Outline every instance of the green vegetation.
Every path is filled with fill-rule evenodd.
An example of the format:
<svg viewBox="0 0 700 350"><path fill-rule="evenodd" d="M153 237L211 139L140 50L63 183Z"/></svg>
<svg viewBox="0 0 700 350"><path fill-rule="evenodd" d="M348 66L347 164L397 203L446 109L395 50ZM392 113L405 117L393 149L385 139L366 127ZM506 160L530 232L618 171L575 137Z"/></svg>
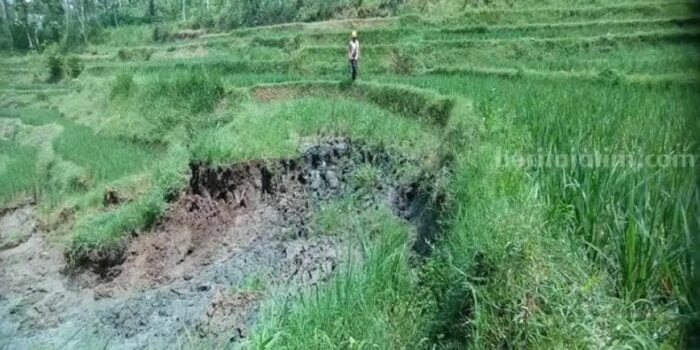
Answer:
<svg viewBox="0 0 700 350"><path fill-rule="evenodd" d="M100 183L113 181L145 170L149 175L151 185L144 196L116 209L99 205L82 205L78 211L69 256L72 261L116 259L124 248L127 232L147 228L167 207L167 202L182 184L189 160L201 160L221 164L255 159L293 157L309 138L346 136L382 146L407 158L413 166L437 168L444 146L434 123L445 125L454 103L434 93L413 88L376 84L369 84L353 87L331 82L305 82L294 84L261 85L246 89L223 89L221 80L205 72L178 71L174 74L159 73L136 77L128 73L122 73L109 83L110 91L96 96L111 114L107 119L75 105L75 101L94 95L93 89L86 89L66 98L62 108L73 113L77 119L106 133L98 137L85 126L72 126L65 129L54 145L60 155L82 167ZM294 100L269 102L264 99L265 92L269 94L287 93L289 98L310 96ZM403 176L417 176L416 170L406 165ZM165 159L153 162L162 148L167 148ZM389 111L358 101L366 100L380 106L387 106ZM86 197L94 196L93 191L87 191Z"/></svg>
<svg viewBox="0 0 700 350"><path fill-rule="evenodd" d="M84 69L84 63L76 56L63 57L62 55L54 54L49 54L46 62L48 74L47 83L55 83L65 78L76 78L81 74Z"/></svg>
<svg viewBox="0 0 700 350"><path fill-rule="evenodd" d="M187 151L182 145L174 144L169 150L162 160L155 165L151 175L152 183L147 190L148 192L137 199L115 209L104 208L96 214L94 208L84 209L83 215L78 216L67 252L67 257L71 263L76 264L82 263L88 260L107 262L119 259L122 253L128 238L125 234L136 230L148 228L167 208L168 199L185 184L186 180L185 170L187 166Z"/></svg>
<svg viewBox="0 0 700 350"><path fill-rule="evenodd" d="M216 115L212 116L211 113L224 97L225 91L220 81L215 75L202 71L189 73L154 75L141 84L133 82L131 76L125 73L118 76L116 83L112 87L109 105L120 117L108 119L106 128L111 133L124 137L128 137L147 142L159 142L170 131L177 128L183 128L190 131L195 129L213 125L218 121ZM235 96L233 96L231 103L235 103Z"/></svg>
<svg viewBox="0 0 700 350"><path fill-rule="evenodd" d="M375 186L382 174L372 165L356 169L350 182L356 193L321 206L312 224L314 233L355 241L363 249L325 283L290 294L269 288L254 275L242 289L268 297L256 326L243 346L250 349L400 348L638 348L661 349L690 347L693 328L699 322L696 255L699 205L697 133L698 97L698 20L689 1L644 2L522 1L467 2L410 0L403 2L389 1L211 2L219 11L179 7L181 2L159 2L156 10L166 21L157 25L135 20L149 9L130 5L114 18L139 24L74 35L95 37L81 44L89 54L2 56L0 124L0 208L30 195L39 202L43 222L55 223L70 263L118 261L133 233L149 229L187 185L189 164L195 160L221 165L250 160L294 157L308 144L327 138L346 137L382 148L401 159L400 176L409 183L426 171L434 175L433 194L445 199L440 208L440 232L429 256L417 257L412 248L416 228L392 215L388 208L361 208L362 191ZM359 82L348 82L345 48L349 28L359 29L363 47ZM384 18L302 23L337 17L380 16ZM104 201L107 191L117 191L124 199L116 204ZM240 28L227 33L206 34L204 30ZM589 158L569 163L572 154ZM565 165L547 163L562 158Z"/></svg>
<svg viewBox="0 0 700 350"><path fill-rule="evenodd" d="M407 156L414 161L426 164L434 160L441 142L429 128L373 106L344 99L301 98L293 100L266 104L264 109L257 105L234 117L232 122L216 129L203 132L193 146L194 158L220 164L262 158L278 158L291 157L297 154L305 138L322 136L326 137L343 136L387 146L399 154Z"/></svg>
<svg viewBox="0 0 700 350"><path fill-rule="evenodd" d="M34 148L7 141L0 140L0 174L4 180L0 184L0 202L4 203L9 202L16 196L25 193L33 193L36 182L36 166L37 152Z"/></svg>
<svg viewBox="0 0 700 350"><path fill-rule="evenodd" d="M0 110L0 118L15 118L20 119L22 123L33 126L39 126L49 124L55 122L61 117L58 113L37 108L22 108L18 109L4 109Z"/></svg>
<svg viewBox="0 0 700 350"><path fill-rule="evenodd" d="M696 92L691 88L646 88L624 85L576 84L472 76L468 85L459 77L409 78L412 84L471 95L480 103L479 109L485 119L488 141L459 174L468 174L455 183L456 202L466 206L455 219L445 247L447 260L437 264L443 287L437 289L446 296L443 319L449 320L439 330L460 338L466 329L454 329L466 316L452 311L467 307L477 316L468 332L479 336L473 341L488 348L494 345L556 347L594 346L604 340L609 330L605 324L587 323L588 328L566 328L553 325L573 325L583 319L612 320L622 328L614 338L637 348L657 342L673 347L679 330L665 322L673 317L673 310L685 312L683 306L654 307L649 304L636 304L640 300L686 299L690 294L687 283L692 235L685 214L696 211L695 167L589 167L581 163L565 167L536 167L525 173L517 169L497 167L493 159L506 154L526 154L587 153L602 149L611 154L682 154L690 152L686 122L700 107L690 102ZM472 300L449 300L451 295L472 295ZM563 309L554 313L544 311L552 307ZM689 103L680 104L673 102L684 99ZM650 338L655 331L659 339ZM618 296L620 300L605 297Z"/></svg>
<svg viewBox="0 0 700 350"><path fill-rule="evenodd" d="M416 277L411 268L410 230L405 223L396 219L387 208L352 215L349 211L342 214L352 218L336 229L344 230L346 234L364 242L367 249L362 252L364 262L361 266L351 265L344 268L333 281L317 290L310 291L298 300L275 300L263 315L265 322L251 339L250 348L305 349L338 348L409 348L417 345L416 340L426 333L425 325L431 321L428 317L431 305L421 305L416 292Z"/></svg>
<svg viewBox="0 0 700 350"><path fill-rule="evenodd" d="M116 180L122 177L142 170L152 163L158 150L156 146L150 147L97 135L88 127L68 124L64 126L64 131L55 142L54 146L57 153L67 160L85 168L96 181L107 180Z"/></svg>

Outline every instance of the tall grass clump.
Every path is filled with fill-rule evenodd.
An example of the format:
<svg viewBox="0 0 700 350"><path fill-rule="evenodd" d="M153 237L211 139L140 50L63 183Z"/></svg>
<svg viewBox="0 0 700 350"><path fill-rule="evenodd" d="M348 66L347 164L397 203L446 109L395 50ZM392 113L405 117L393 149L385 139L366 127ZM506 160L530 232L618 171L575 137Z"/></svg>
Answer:
<svg viewBox="0 0 700 350"><path fill-rule="evenodd" d="M25 107L21 108L0 110L0 118L15 118L20 119L23 124L34 126L39 126L61 121L62 117L61 114L55 111L42 109L33 107Z"/></svg>
<svg viewBox="0 0 700 350"><path fill-rule="evenodd" d="M146 61L150 60L152 53L152 49L144 48L120 48L116 54L116 58L122 61Z"/></svg>
<svg viewBox="0 0 700 350"><path fill-rule="evenodd" d="M129 73L125 72L120 72L115 78L110 90L110 99L120 98L124 99L130 97L133 89L134 89L134 84L133 75Z"/></svg>
<svg viewBox="0 0 700 350"><path fill-rule="evenodd" d="M111 47L125 47L145 45L152 43L152 25L143 25L125 25L106 29L101 31L97 37L93 38L93 43Z"/></svg>
<svg viewBox="0 0 700 350"><path fill-rule="evenodd" d="M689 234L686 215L692 205L696 170L696 155L692 154L691 141L685 138L683 115L698 108L691 104L676 109L680 115L670 116L653 106L647 110L640 109L636 98L667 95L654 88L639 90L625 86L608 91L616 97L629 96L625 99L615 99L616 110L643 116L632 121L629 117L606 122L608 110L589 115L580 115L580 119L567 125L563 116L539 117L526 120L537 137L539 149L557 152L588 154L607 148L608 152L634 159L634 164L605 164L601 166L577 163L562 169L542 167L536 172L555 203L572 206L574 217L567 231L594 247L592 253L600 263L618 276L618 293L629 302L645 299L666 298L684 298L688 291L684 287L683 266L690 252ZM655 161L668 160L668 164L640 164L648 156L653 156ZM595 87L582 86L582 90L592 92ZM611 97L597 96L599 102ZM687 164L672 164L677 160ZM589 133L581 132L593 128Z"/></svg>
<svg viewBox="0 0 700 350"><path fill-rule="evenodd" d="M81 74L85 67L83 63L78 56L68 56L65 60L65 69L67 73L70 78L77 78Z"/></svg>
<svg viewBox="0 0 700 350"><path fill-rule="evenodd" d="M687 130L686 119L698 113L695 88L686 86L648 86L627 84L550 82L504 78L471 76L469 85L456 77L432 76L408 79L416 85L472 95L479 102L481 114L492 127L490 134L501 145L468 172L486 171L490 162L500 164L491 171L525 177L526 189L520 198L529 198L542 208L534 213L536 226L523 237L539 246L537 255L527 255L527 269L534 263L541 264L539 271L524 273L530 280L501 280L503 290L491 283L482 284L484 270L498 276L518 255L503 260L508 247L518 247L516 240L506 237L501 241L496 240L499 222L490 222L483 229L489 237L483 236L475 224L485 220L471 215L476 209L465 209L457 227L470 227L458 231L446 244L449 250L445 281L465 274L464 291L457 286L437 289L447 311L464 302L473 310L466 315L455 315L452 319L471 320L468 327L456 327L476 341L501 347L508 338L521 339L522 344L564 344L568 347L601 342L609 346L611 341L636 347L678 346L684 343L683 321L698 314L692 302L693 216L697 209L697 157L693 150L694 136ZM489 179L484 190L462 196L457 202L479 209L491 202L495 205L491 215L498 215L514 199L512 175L481 175ZM566 333L546 333L535 323L518 324L517 306L509 317L502 313L507 303L519 303L507 294L529 286L536 288L521 297L527 319L548 324L586 324L586 333L570 330L572 344L566 341ZM566 300L563 296L572 284L593 295ZM603 334L612 330L600 317L619 320L621 326L607 342ZM509 155L531 157L527 163L498 163ZM605 316L593 316L588 313L599 308L620 309ZM476 199L499 189L508 190L491 198ZM496 243L494 252L484 256L475 254L488 248ZM642 163L647 155L666 164ZM573 299L582 302L574 310L567 307ZM559 319L555 309L572 319ZM471 187L484 181L471 178ZM573 155L589 158L571 161ZM472 297L455 297L465 291ZM481 305L481 311L474 309L474 303ZM599 162L589 160L598 154ZM469 181L461 185L469 189ZM564 163L556 165L557 157Z"/></svg>
<svg viewBox="0 0 700 350"><path fill-rule="evenodd" d="M346 137L386 148L389 152L395 152L409 159L414 163L423 165L434 164L439 156L440 138L433 133L434 129L416 120L392 113L367 103L338 98L304 97L288 101L267 102L263 105L254 105L232 118L231 122L221 127L202 133L194 140L193 153L195 158L216 163L222 163L263 158L279 158L295 156L303 145L303 139L311 137Z"/></svg>
<svg viewBox="0 0 700 350"><path fill-rule="evenodd" d="M63 79L64 75L64 70L63 59L59 56L55 55L51 55L46 58L47 73L48 72L47 82L51 83L55 83Z"/></svg>
<svg viewBox="0 0 700 350"><path fill-rule="evenodd" d="M13 141L0 140L0 177L3 179L0 182L0 205L4 204L16 197L22 195L26 195L33 196L37 185L37 171L36 167L37 159L37 150L33 147L21 145Z"/></svg>
<svg viewBox="0 0 700 350"><path fill-rule="evenodd" d="M433 2L422 0L410 3L407 8L428 16L408 15L402 18L404 24L446 25L470 23L477 24L497 24L534 23L543 22L554 23L596 19L611 19L648 18L658 16L687 15L693 12L693 2L677 1L655 2L649 1L637 2L633 1L609 2L593 5L589 2L581 1L551 1L544 3L539 1L503 2L498 3L494 2L491 7L475 8L468 8L465 3L447 0Z"/></svg>
<svg viewBox="0 0 700 350"><path fill-rule="evenodd" d="M50 53L46 58L46 64L48 76L46 81L49 83L56 83L67 77L70 78L76 78L81 74L84 69L84 65L80 58L76 56L64 56L58 53Z"/></svg>
<svg viewBox="0 0 700 350"><path fill-rule="evenodd" d="M90 128L72 123L66 122L62 133L54 143L55 150L63 157L87 169L91 177L98 182L115 180L127 175L142 171L151 165L161 151L162 146L125 141L97 134Z"/></svg>
<svg viewBox="0 0 700 350"><path fill-rule="evenodd" d="M278 90L281 98L289 99L302 96L335 96L339 95L366 101L403 116L415 118L417 120L440 127L445 126L448 122L452 111L455 105L455 99L445 95L438 94L431 90L418 89L407 85L391 84L383 84L372 82L356 82L342 81L338 83L330 81L300 81L296 82L275 84L263 84L253 87L254 94L261 90L275 100Z"/></svg>
<svg viewBox="0 0 700 350"><path fill-rule="evenodd" d="M121 73L113 83L111 90L111 108L116 112L116 116L108 121L111 131L119 136L149 142L160 142L170 132L181 127L191 132L208 125L216 123L218 119L223 117L219 114L212 113L226 95L220 78L205 71L177 71L168 73L148 74L140 82L127 73Z"/></svg>
<svg viewBox="0 0 700 350"><path fill-rule="evenodd" d="M398 86L364 84L364 86L359 86L356 91L363 95L371 101L397 113L424 119L439 126L445 126L447 123L455 103L454 99L436 94L431 91L422 91L409 87L397 85Z"/></svg>
<svg viewBox="0 0 700 350"><path fill-rule="evenodd" d="M185 185L188 177L189 151L184 145L176 143L170 146L164 157L155 163L151 175L151 185L148 193L133 201L113 209L98 213L84 213L76 222L66 255L67 259L72 264L80 264L90 262L111 264L121 261L130 233L147 228L166 210L168 201L172 199L175 193Z"/></svg>
<svg viewBox="0 0 700 350"><path fill-rule="evenodd" d="M399 220L386 208L361 212L341 212L338 229L352 241L359 240L364 248L351 263L345 266L328 282L314 289L304 290L300 296L289 295L283 291L270 303L263 313L262 319L245 346L251 349L274 349L370 348L389 349L412 348L420 345L428 311L433 305L420 303L416 274L411 268L410 232L405 223Z"/></svg>

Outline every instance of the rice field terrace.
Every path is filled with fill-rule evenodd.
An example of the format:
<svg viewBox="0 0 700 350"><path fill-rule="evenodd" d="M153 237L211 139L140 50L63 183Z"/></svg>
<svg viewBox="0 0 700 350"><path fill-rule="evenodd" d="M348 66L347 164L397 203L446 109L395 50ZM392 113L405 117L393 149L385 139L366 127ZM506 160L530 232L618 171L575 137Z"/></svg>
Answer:
<svg viewBox="0 0 700 350"><path fill-rule="evenodd" d="M93 1L1 1L0 62L0 349L700 349L700 189L699 173L700 100L700 4L692 1L462 1L448 0L298 1L295 6L274 1L151 1L140 4ZM362 43L358 80L351 80L347 44L354 30ZM44 10L61 9L61 16L44 23Z"/></svg>

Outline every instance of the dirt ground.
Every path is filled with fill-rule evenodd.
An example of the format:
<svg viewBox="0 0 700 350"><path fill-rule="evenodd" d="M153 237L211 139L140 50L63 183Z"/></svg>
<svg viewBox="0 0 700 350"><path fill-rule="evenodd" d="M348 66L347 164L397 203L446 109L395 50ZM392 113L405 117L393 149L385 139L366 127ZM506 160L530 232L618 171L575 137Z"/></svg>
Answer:
<svg viewBox="0 0 700 350"><path fill-rule="evenodd" d="M34 218L35 216L34 211L32 206L27 205L8 210L4 213L0 213L0 228L3 228L0 232L0 250L13 248L29 239L35 230L37 224Z"/></svg>
<svg viewBox="0 0 700 350"><path fill-rule="evenodd" d="M191 164L192 175L189 188L178 196L167 213L151 231L138 233L125 251L120 263L112 266L90 265L75 271L66 266L60 245L51 243L50 233L37 231L33 207L27 206L4 212L0 218L0 237L6 242L6 232L15 231L23 238L0 249L0 348L16 349L35 348L108 348L112 349L171 348L192 337L225 339L234 344L249 334L267 290L285 290L292 294L301 287L327 280L354 249L344 237L310 233L310 224L318 204L350 192L348 180L359 162L384 162L386 157L371 156L346 140L333 140L311 147L296 159L250 162L223 167L210 167L204 164ZM386 184L370 201L394 206L398 215L411 215L410 190L396 184ZM394 181L388 174L383 181Z"/></svg>

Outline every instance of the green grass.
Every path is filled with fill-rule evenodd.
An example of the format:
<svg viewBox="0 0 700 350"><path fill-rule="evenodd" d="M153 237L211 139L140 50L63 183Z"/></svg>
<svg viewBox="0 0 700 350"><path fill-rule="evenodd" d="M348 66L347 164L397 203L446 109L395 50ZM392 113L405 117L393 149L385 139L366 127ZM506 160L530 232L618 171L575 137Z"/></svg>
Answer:
<svg viewBox="0 0 700 350"><path fill-rule="evenodd" d="M156 160L158 153L161 153L162 146L141 144L98 135L91 129L85 126L65 123L63 132L55 142L54 147L61 156L88 170L89 174L96 182L111 181L139 172L143 171Z"/></svg>
<svg viewBox="0 0 700 350"><path fill-rule="evenodd" d="M335 91L334 95L264 103L246 98L247 92L232 90L226 96L237 96L241 104L214 111L212 105L221 94L217 80L200 79L183 72L164 81L157 75L137 80L128 75L119 75L112 85L110 103L117 107L133 101L126 114L115 114L120 118L137 118L136 111L148 111L155 106L163 108L149 116L141 116L140 122L153 123L158 126L143 126L139 129L112 129L124 139L144 139L143 130L170 130L171 136L147 135L168 145L167 154L175 153L149 168L155 183L149 193L134 201L115 209L110 208L84 211L78 216L68 253L72 262L79 263L86 259L109 260L121 254L130 231L148 227L167 206L166 202L180 181L190 159L222 164L257 159L294 157L309 140L332 137L347 137L379 146L406 158L401 175L407 177L417 176L417 167L437 167L444 150L439 131L435 126L425 124L417 117L424 112L438 121L447 122L445 102L436 95L416 89L367 84L364 94L356 95L357 90L330 82L322 82L317 85ZM119 178L153 161L152 154L138 148L136 142L109 145L117 140L102 136L96 136L87 128L71 128L64 131L67 144L57 143L57 150L75 161L109 180ZM258 88L279 89L299 87L314 90L317 86L313 82L295 85L263 85ZM348 97L363 98L406 115L397 115L370 103L338 98L344 91ZM190 117L172 114L178 112L192 113ZM400 98L412 98L401 107ZM104 153L101 149L119 149L112 153ZM112 117L107 123L124 121ZM192 143L189 150L184 146L172 147Z"/></svg>
<svg viewBox="0 0 700 350"><path fill-rule="evenodd" d="M442 252L427 267L424 278L433 296L420 301L438 303L434 318L427 330L427 341L453 347L468 343L486 348L506 346L579 347L611 345L610 339L631 346L671 345L681 341L681 334L674 321L673 304L681 313L690 292L687 282L689 230L682 213L692 209L692 169L619 169L574 167L565 169L500 169L487 164L502 152L578 152L595 148L613 152L682 153L691 149L684 119L697 112L697 105L675 103L694 99L693 86L650 86L604 81L580 82L573 86L570 80L540 81L523 76L501 77L466 73L462 76L430 75L419 77L378 76L368 79L404 83L475 98L487 126L483 144L472 144L473 149L457 150L458 161L454 176L453 205L454 213ZM193 150L195 158L221 163L260 157L275 158L295 155L303 138L315 135L348 135L400 147L402 153L433 152L439 143L415 144L429 135L397 124L398 119L372 106L333 97L336 87L329 85L304 91L304 83L274 85L281 92L292 87L291 101L265 103L263 108L255 103L222 118L227 124L198 136ZM433 64L456 65L461 52L469 52L472 60L504 67L519 65L546 70L581 69L608 72L665 74L678 71L667 66L680 60L688 70L694 61L688 48L673 42L673 33L661 32L641 35L547 40L513 40L419 43L415 50L426 50L433 45L437 54L420 58ZM261 343L273 338L289 347L319 346L321 339L335 346L351 339L390 347L411 338L403 334L392 343L365 327L372 322L344 314L333 301L343 295L337 290L298 308L288 308L281 320L265 322L262 327L284 324L282 332L261 331ZM311 71L335 74L335 68L318 70L318 61L331 63L339 48L321 46L304 49L299 56ZM263 75L235 75L225 78L226 83L237 86L302 79L303 75L284 75L288 68ZM255 72L259 69L245 64L203 59L178 63L177 69L205 65L222 73ZM352 332L342 335L315 323L298 323L312 311L314 320L334 316L346 322ZM364 65L391 69L389 60L372 52L391 48L368 46ZM320 335L300 344L292 335L302 331ZM339 278L338 285L354 293L357 280ZM332 226L334 212L343 208L330 208L319 224ZM623 327L612 332L604 319L614 320ZM399 113L421 115L423 111L412 112L400 103ZM572 283L580 289L571 297L564 294ZM526 273L512 274L525 261L529 262ZM384 97L368 100L391 109ZM372 306L365 314L382 314L382 307ZM641 48L637 55L628 55L621 48ZM542 44L556 49L543 58ZM653 300L650 306L637 306L638 300ZM260 71L275 71L274 63ZM649 336L659 330L660 338ZM551 331L552 325L566 325ZM638 314L650 315L640 320Z"/></svg>
<svg viewBox="0 0 700 350"><path fill-rule="evenodd" d="M134 81L132 75L125 73L120 74L112 85L107 104L113 114L118 115L103 121L95 121L96 124L101 124L106 133L123 138L152 143L161 143L169 133L182 129L191 133L198 129L216 125L222 117L219 113L212 113L222 100L235 104L242 97L232 93L227 93L215 73L199 69L193 72L179 71L147 75L144 81Z"/></svg>
<svg viewBox="0 0 700 350"><path fill-rule="evenodd" d="M519 25L474 25L451 28L447 28L431 31L425 31L424 38L430 40L442 40L455 39L467 35L471 38L481 38L485 39L531 37L542 38L593 36L625 32L642 32L669 30L680 27L692 27L698 25L698 18L682 16L676 17L653 19L611 20L601 20L567 23L555 23L549 22Z"/></svg>
<svg viewBox="0 0 700 350"><path fill-rule="evenodd" d="M423 279L433 297L421 296L415 305L437 304L429 320L403 317L408 330L414 322L422 322L426 347L430 344L459 348L467 344L477 348L524 347L554 348L625 346L636 348L675 347L684 340L678 314L688 312L686 301L691 297L687 261L692 258L690 225L684 213L692 213L697 207L693 189L695 168L524 168L497 167L495 159L506 152L581 152L595 147L613 152L641 152L664 154L690 152L692 136L687 130L686 121L698 112L698 104L676 102L693 100L696 93L693 87L661 87L591 82L573 86L567 81L542 81L484 76L453 77L440 75L420 77L376 77L383 82L392 81L473 97L487 126L482 140L462 151L453 172L451 221L439 252L425 268ZM346 310L336 304L344 293L362 293L350 277L342 275L319 294L310 293L302 306L289 302L280 305L263 322L254 344L295 348L358 344L400 347L409 333L395 332L391 342L363 327L369 324L376 325L381 316L367 322L361 315L383 315L380 306L370 305L360 313L345 314ZM320 218L319 225L340 227L337 215L344 205L326 207ZM341 333L314 321L330 322L331 317L351 331ZM293 338L302 331L313 336ZM275 80L278 76L263 76L259 78ZM386 329L385 323L371 329ZM363 301L364 294L353 296Z"/></svg>
<svg viewBox="0 0 700 350"><path fill-rule="evenodd" d="M517 35L511 38L479 39L472 35L459 34L459 40L424 40L409 36L406 43L377 44L371 41L364 41L363 57L360 67L363 73L372 74L398 73L403 74L418 73L437 68L487 65L491 68L526 69L546 71L566 71L604 73L659 75L666 74L696 74L698 58L693 44L697 39L697 32L693 30L670 29L639 31L621 29L611 33L594 35L590 33L574 34L568 37L530 38ZM218 49L206 56L187 59L171 59L131 65L130 69L139 71L164 72L197 70L203 68L221 74L255 73L309 75L344 75L348 68L344 59L344 39L338 38L335 45L314 45L302 44L298 50L287 52L275 49L263 55L256 54L258 47L243 47L245 54L237 54L227 49ZM103 63L89 68L90 74L104 74L122 67L114 63Z"/></svg>
<svg viewBox="0 0 700 350"><path fill-rule="evenodd" d="M360 213L354 212L343 212L347 217L343 229L350 238L364 242L360 260L343 267L331 281L297 298L288 296L274 299L263 313L263 321L244 347L252 349L317 349L340 348L352 349L373 348L387 349L402 348L416 348L425 330L422 326L429 321L425 317L432 306L418 304L419 299L415 272L410 269L410 230L406 224L398 220L385 207L378 210Z"/></svg>
<svg viewBox="0 0 700 350"><path fill-rule="evenodd" d="M113 209L84 210L78 215L66 253L69 262L73 264L81 264L87 260L107 262L116 260L124 251L128 238L127 234L133 231L150 227L162 214L167 208L167 203L185 184L187 180L187 167L189 163L189 151L182 144L174 143L169 148L165 155L154 164L151 173L151 185L148 192L135 200Z"/></svg>
<svg viewBox="0 0 700 350"><path fill-rule="evenodd" d="M124 233L136 228L145 227L161 213L165 206L164 201L170 187L168 183L177 181L177 172L184 168L180 165L165 169L151 168L168 163L169 158L159 159L163 146L154 144L150 145L96 134L94 130L64 117L57 112L36 108L2 110L2 117L19 119L24 127L15 140L3 141L0 145L0 169L4 178L0 183L0 204L12 204L13 199L21 195L31 195L40 202L47 220L51 220L53 211L63 212L67 210L78 218L76 236L69 250L69 257L74 261L84 258L88 251L108 257L122 241ZM126 190L137 193L144 190L127 189L130 185L122 180L138 173L145 173L151 176L155 185L147 194L123 207L100 214L100 210L104 210L104 193L107 187L120 192ZM35 138L47 137L45 131L20 141L32 143L36 147L19 144L21 135L32 135L34 128L46 127L52 124L61 131L56 138L47 142Z"/></svg>
<svg viewBox="0 0 700 350"><path fill-rule="evenodd" d="M526 1L515 3L526 5L519 8L506 7L502 4L493 8L471 9L466 8L465 4L448 0L437 1L415 9L421 16L414 14L402 17L401 22L408 25L414 25L445 26L465 24L515 24L548 22L553 23L572 22L584 20L611 20L618 19L651 18L676 15L686 15L693 12L694 8L692 1L647 1L611 2L593 5L589 2L570 2L550 1L548 5L538 1L536 6Z"/></svg>
<svg viewBox="0 0 700 350"><path fill-rule="evenodd" d="M649 327L646 323L634 326L636 312L651 312L658 327L669 333L655 341L647 338L642 344L673 344L680 341L678 329L661 327L671 315L664 312L676 302L682 306L690 295L687 283L692 242L688 221L683 213L691 213L697 205L693 188L696 169L692 167L592 168L576 166L567 168L535 168L530 171L534 186L542 192L536 198L544 202L541 223L548 223L540 229L553 234L556 241L537 244L563 244L559 249L588 257L595 266L587 278L605 278L613 283L603 290L604 295L622 298L631 309L614 317L624 317L625 322L630 322L630 332ZM680 154L691 152L692 137L687 131L686 120L697 114L699 106L693 102L696 92L692 87L664 88L607 85L594 83L570 85L566 82L540 82L523 79L507 79L471 76L467 85L462 78L438 76L397 80L429 88L453 92L457 91L474 97L488 124L493 124L498 136L514 133L513 141L500 142L500 152L551 153L591 152L595 149L613 153ZM475 325L471 332L493 332L497 324L504 321L499 314L484 313L485 320ZM462 255L470 250L459 246L451 254L464 260L461 264L468 266L473 259ZM500 288L495 284L482 289L486 304ZM640 300L653 300L660 303L653 306L631 307ZM472 242L472 251L483 249L489 242ZM456 227L463 227L468 222L475 223L478 218L465 217ZM522 339L526 343L550 340L530 335L531 339ZM498 267L510 264L501 257L491 265ZM463 237L482 234L471 228ZM465 194L459 202L469 203L473 200ZM485 228L489 235L499 232L497 228ZM630 341L641 335L630 333L625 335ZM556 269L565 269L561 259ZM528 285L523 282L514 282L507 285ZM668 305L659 300L675 300ZM584 267L572 264L571 268L578 269ZM459 271L466 269L457 264ZM553 316L544 311L543 316ZM465 238L453 238L458 242Z"/></svg>
<svg viewBox="0 0 700 350"><path fill-rule="evenodd" d="M112 181L145 170L146 166L151 164L162 150L162 146L156 144L150 145L132 142L96 134L94 130L67 119L58 112L39 108L21 108L0 111L0 117L19 119L25 126L36 127L56 123L62 127L62 131L53 143L53 148L60 157L86 169L94 184Z"/></svg>
<svg viewBox="0 0 700 350"><path fill-rule="evenodd" d="M514 169L494 167L494 159L505 152L579 152L594 148L617 152L644 152L656 154L690 153L693 140L685 122L698 113L694 87L664 87L586 83L573 86L567 81L548 82L472 75L467 82L463 77L435 76L404 78L381 76L377 80L406 83L474 97L487 126L484 145L466 152L455 171L454 196L454 221L444 244L445 253L435 258L435 267L428 270L439 307L433 333L439 343L457 345L466 342L485 348L499 346L571 347L612 346L611 340L633 347L674 347L684 340L677 313L686 313L691 295L687 263L692 257L690 224L685 213L697 211L694 187L695 168L618 168ZM326 300L312 302L307 309L328 305ZM355 326L352 316L337 316ZM263 333L262 343L277 333ZM371 344L375 339L372 335L361 338ZM334 335L326 339L344 339Z"/></svg>
<svg viewBox="0 0 700 350"><path fill-rule="evenodd" d="M576 348L621 346L655 348L661 346L674 346L678 340L678 327L670 322L674 316L663 307L649 311L616 297L616 276L592 262L586 252L586 245L575 237L568 236L548 215L547 197L537 195L541 186L523 169L497 167L493 159L504 149L527 149L530 139L523 129L505 129L502 121L495 120L487 125L488 140L457 163L455 171L458 175L452 185L456 207L440 251L427 269L427 280L438 304L431 332L436 340L450 348L464 348L490 349L495 347ZM636 316L647 312L645 317Z"/></svg>
<svg viewBox="0 0 700 350"><path fill-rule="evenodd" d="M410 249L412 229L383 209L357 213L352 197L322 206L313 223L316 231L356 240L364 250L328 282L300 293L284 291L270 300L246 346L253 348L313 349L338 348L477 348L683 348L688 325L697 319L696 289L691 278L695 227L698 213L697 166L678 167L572 166L501 166L496 160L507 154L549 155L593 152L697 156L697 141L693 131L698 113L697 24L689 2L599 2L596 7L579 0L538 4L517 1L512 9L495 0L490 7L471 9L453 1L412 3L407 9L421 12L388 19L360 30L364 49L359 83L335 83L347 77L345 55L348 23L296 24L246 29L210 38L141 48L155 50L152 62L94 62L78 84L83 90L67 97L75 102L95 101L100 113L65 106L84 127L32 108L0 113L34 127L58 121L65 129L54 145L60 155L106 183L143 171L149 188L132 201L118 207L90 206L77 214L68 251L70 260L107 259L123 251L129 232L149 227L167 207L168 200L185 186L187 165L192 159L224 164L252 159L294 157L308 143L326 137L348 137L382 147L406 159L406 175L448 164L443 231L432 255L418 265ZM0 181L0 200L31 190L37 155L31 148L5 143L0 154L0 173L18 177L16 181ZM114 33L107 45L146 45L143 29L134 28L136 35ZM351 182L359 188L371 186L380 174L370 167L358 169ZM145 142L164 148L162 159ZM13 67L24 63L14 57L7 62ZM271 100L257 99L262 90ZM131 71L113 77L113 71Z"/></svg>
<svg viewBox="0 0 700 350"><path fill-rule="evenodd" d="M486 9L475 9L464 12L464 7L457 10L463 15L442 18L440 26L448 25L447 31L455 29L449 27L470 24L480 32L507 29L487 26L509 24L526 30L536 29L538 25L554 30L557 26L550 26L549 23L557 22L566 27L581 27L581 20L600 21L590 23L593 30L604 30L606 25L617 26L635 26L636 22L644 27L645 23L663 22L670 18L685 16L692 13L691 3L686 1L668 1L666 2L652 2L609 4L605 6L563 7L541 5L533 8L507 9L496 6ZM165 44L155 44L150 47L170 48L190 45L207 47L216 46L226 47L230 50L237 50L241 45L241 39L260 43L266 46L289 42L298 37L306 44L337 43L347 40L347 25L342 27L343 31L329 23L322 25L297 23L272 26L266 26L236 30L226 35L219 35L205 39L194 39L183 43ZM361 28L363 40L375 43L386 43L395 42L397 37L416 34L415 27L417 23L430 22L431 18L416 21L416 16L408 15L400 21L408 28L397 28L398 21L394 18L384 19L367 28ZM147 43L152 39L152 28L145 26L127 26L114 30L109 30L102 36L108 45L133 47ZM448 5L434 8L448 9Z"/></svg>
<svg viewBox="0 0 700 350"><path fill-rule="evenodd" d="M20 120L26 125L37 126L45 125L59 121L61 118L60 114L54 111L48 111L44 109L36 108L22 108L18 109L6 109L0 110L0 118L16 118Z"/></svg>
<svg viewBox="0 0 700 350"><path fill-rule="evenodd" d="M193 150L194 158L217 163L222 163L264 158L293 157L308 138L329 137L347 137L388 147L395 152L410 157L414 161L426 164L433 161L440 145L440 140L433 130L416 121L388 112L370 104L353 101L349 99L308 97L287 101L283 101L251 106L239 115L232 117L233 121L222 127L203 133L195 144Z"/></svg>
<svg viewBox="0 0 700 350"><path fill-rule="evenodd" d="M127 25L108 29L103 31L97 38L93 39L95 44L107 46L137 46L152 43L153 41L153 31L154 27L150 25Z"/></svg>
<svg viewBox="0 0 700 350"><path fill-rule="evenodd" d="M0 177L2 177L2 181L0 181L0 203L4 204L21 195L33 195L36 188L38 179L36 166L37 158L37 150L33 147L20 145L15 142L11 141L0 140Z"/></svg>

